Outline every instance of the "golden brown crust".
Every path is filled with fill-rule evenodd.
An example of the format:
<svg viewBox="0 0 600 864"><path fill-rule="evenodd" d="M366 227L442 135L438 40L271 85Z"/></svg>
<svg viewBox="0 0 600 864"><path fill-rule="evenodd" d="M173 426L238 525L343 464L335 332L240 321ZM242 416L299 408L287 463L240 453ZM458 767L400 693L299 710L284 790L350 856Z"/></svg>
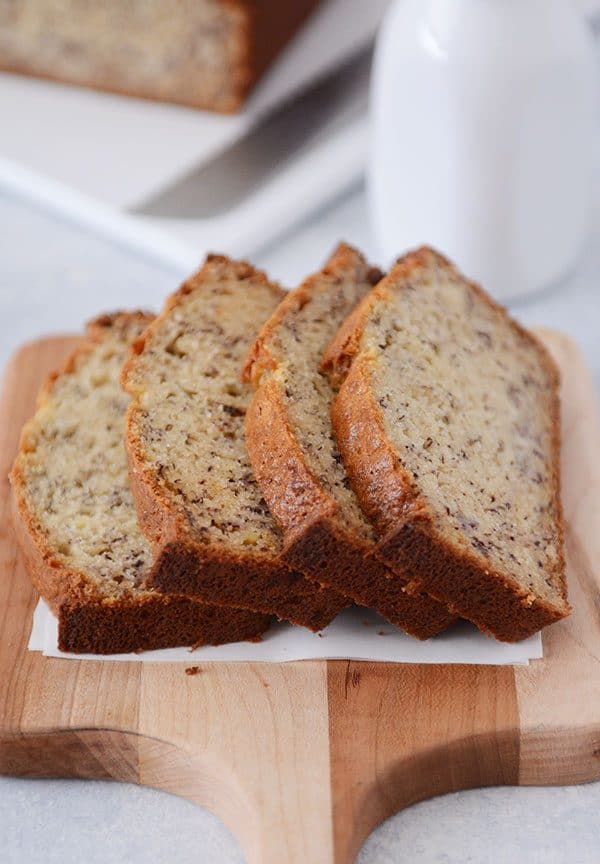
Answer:
<svg viewBox="0 0 600 864"><path fill-rule="evenodd" d="M270 618L253 612L201 603L189 598L178 596L165 597L155 592L112 600L99 596L82 574L69 570L56 560L18 494L18 481L15 476L13 503L15 532L33 585L58 617L59 631L58 649L68 652L102 654L125 653L182 646L214 645L257 639L269 628Z"/></svg>
<svg viewBox="0 0 600 864"><path fill-rule="evenodd" d="M306 464L304 456L292 431L274 382L269 381L258 390L247 414L247 437L254 473L273 512L285 531L284 556L288 563L320 584L325 584L361 604L374 609L394 624L419 639L425 639L438 634L448 627L456 618L445 606L426 597L415 598L407 595L401 582L390 573L389 569L373 556L373 547L359 537L344 531L336 518L337 504L323 489ZM268 437L263 431L267 428L271 429Z"/></svg>
<svg viewBox="0 0 600 864"><path fill-rule="evenodd" d="M274 60L294 35L308 16L321 0L296 0L292 3L283 3L279 0L219 0L224 5L229 5L236 11L239 21L238 31L235 35L236 58L230 69L230 86L227 90L221 89L217 96L208 96L198 88L179 93L173 92L168 96L153 91L151 86L132 86L119 80L108 71L103 72L100 81L89 77L84 81L76 80L58 69L41 71L30 63L0 57L0 68L6 72L53 81L78 84L94 90L119 94L149 101L164 102L226 114L234 113L240 110L251 91Z"/></svg>
<svg viewBox="0 0 600 864"><path fill-rule="evenodd" d="M266 554L248 551L243 554L230 548L195 542L158 480L156 473L146 458L136 432L138 407L132 373L136 359L144 350L169 314L195 287L198 281L215 272L237 277L258 279L271 288L280 299L284 295L280 288L270 283L265 274L245 262L233 262L224 256L210 255L203 268L168 299L162 312L134 344L131 357L124 367L122 377L123 386L133 397L126 419L126 441L131 485L142 530L152 545L156 563L146 580L146 585L166 593L177 593L200 598L207 602L226 605L270 614L316 631L324 628L349 602L338 593L314 584L280 560Z"/></svg>
<svg viewBox="0 0 600 864"><path fill-rule="evenodd" d="M402 568L409 582L408 591L428 593L500 640L512 642L526 637L569 613L564 576L563 525L560 497L560 410L558 394L559 376L553 361L534 336L509 318L510 326L542 354L545 368L553 384L552 414L553 430L553 495L560 542L560 571L563 577L562 604L553 605L533 596L508 574L491 571L487 563L471 550L457 549L437 534L432 516L411 475L405 470L385 432L381 408L377 405L370 387L369 358L361 353L361 339L368 316L377 303L384 302L393 287L414 277L419 269L433 265L460 274L443 256L423 247L400 260L387 278L377 285L351 317L325 353L322 366L339 382L343 382L333 406L332 419L340 451L358 497L381 538L378 553L384 561ZM478 286L468 283L479 297L496 310L505 311Z"/></svg>
<svg viewBox="0 0 600 864"><path fill-rule="evenodd" d="M33 585L50 607L55 615L59 614L61 606L66 603L82 603L98 599L93 587L83 574L68 569L55 556L37 522L27 506L24 495L24 480L19 464L15 462L10 477L13 492L12 503L13 524L17 540Z"/></svg>
<svg viewBox="0 0 600 864"><path fill-rule="evenodd" d="M78 361L83 355L92 351L95 345L102 341L108 330L125 329L135 320L149 325L155 316L151 312L144 310L116 310L112 312L104 313L86 322L85 332L81 338L81 342L67 357L59 368L50 372L40 388L36 402L36 408L41 407L51 395L56 382L62 375L74 373ZM21 439L21 447L23 443L23 433ZM27 423L23 431L27 428Z"/></svg>
<svg viewBox="0 0 600 864"><path fill-rule="evenodd" d="M534 334L508 315L505 308L484 291L480 285L465 278L451 261L436 251L428 247L420 247L399 259L386 277L379 281L373 289L357 306L353 312L346 320L324 353L320 367L330 376L330 380L340 383L344 380L353 361L360 349L360 343L365 324L371 310L376 303L385 301L392 283L408 282L418 276L419 271L432 267L445 270L453 276L465 282L475 294L492 309L502 314L516 333L531 344L545 358L544 365L557 386L560 382L559 372L547 349Z"/></svg>
<svg viewBox="0 0 600 864"><path fill-rule="evenodd" d="M135 386L131 373L137 357L145 350L146 346L172 310L178 306L183 298L193 291L197 283L210 274L216 279L226 276L241 279L251 278L262 283L273 291L275 297L281 299L285 298L285 293L279 285L269 279L264 271L257 270L247 261L235 261L223 255L215 253L211 253L206 256L204 265L190 277L174 292L168 296L159 315L155 317L139 338L132 345L130 356L123 367L121 379L122 386L134 399L139 395L135 390Z"/></svg>
<svg viewBox="0 0 600 864"><path fill-rule="evenodd" d="M183 597L165 598L156 592L140 595L125 594L116 600L103 597L85 573L69 568L56 556L36 518L27 505L22 469L17 455L10 477L13 493L12 503L14 528L32 583L59 619L59 649L79 653L118 653L186 645L215 644L259 637L269 626L269 616L201 604ZM119 312L99 317L88 324L87 339L68 356L60 371L52 373L42 387L38 399L38 406L42 406L50 397L55 383L61 376L70 374L75 370L78 359L102 339L108 329L127 326L132 320L151 321L151 315L141 312ZM28 422L22 432L19 453L27 448Z"/></svg>
<svg viewBox="0 0 600 864"><path fill-rule="evenodd" d="M445 606L426 597L409 597L403 589L404 581L374 557L375 545L353 532L341 522L339 505L311 469L291 424L285 402L282 382L263 373L276 370L280 360L269 348L272 336L283 323L294 316L322 286L324 279L351 275L355 279L376 284L383 274L367 265L362 255L351 247L341 244L323 270L288 294L265 325L251 349L244 370L244 377L257 388L246 415L246 439L253 470L268 504L284 533L284 555L287 561L313 579L345 594L360 604L373 608L394 624L414 636L423 639L439 633L456 619Z"/></svg>
<svg viewBox="0 0 600 864"><path fill-rule="evenodd" d="M271 355L268 346L268 341L276 329L287 316L302 308L311 298L320 281L329 277L336 278L343 275L352 275L356 280L369 282L374 287L385 275L378 268L369 266L362 255L350 245L342 242L338 245L321 271L307 279L297 288L284 294L281 302L271 317L264 325L250 350L242 372L242 379L257 387L263 372L274 368L276 361Z"/></svg>
<svg viewBox="0 0 600 864"><path fill-rule="evenodd" d="M364 326L364 322L372 305L378 297L377 284L369 294L364 297L357 305L341 326L324 352L321 362L321 370L326 373L334 390L338 390L348 372L353 359L359 349L360 335Z"/></svg>
<svg viewBox="0 0 600 864"><path fill-rule="evenodd" d="M196 597L210 603L272 614L315 631L323 630L347 603L336 593L317 587L282 562L278 564L267 556L226 554L214 547L205 547L195 543L185 535L185 531L154 478L152 471L147 470L143 456L136 455L136 449L129 449L131 487L135 499L140 525L152 546L155 557L155 564L145 580L146 586L167 594Z"/></svg>
<svg viewBox="0 0 600 864"><path fill-rule="evenodd" d="M287 551L304 532L307 524L316 520L327 522L334 517L338 509L336 502L325 491L307 464L299 443L291 427L279 383L272 378L262 383L256 392L246 414L246 439L254 474L272 512L284 531Z"/></svg>

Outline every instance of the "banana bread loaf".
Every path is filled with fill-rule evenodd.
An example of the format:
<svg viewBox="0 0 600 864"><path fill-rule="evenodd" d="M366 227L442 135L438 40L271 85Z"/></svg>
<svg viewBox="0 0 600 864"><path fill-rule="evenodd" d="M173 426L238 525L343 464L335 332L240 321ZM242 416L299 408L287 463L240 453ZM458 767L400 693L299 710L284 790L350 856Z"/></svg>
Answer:
<svg viewBox="0 0 600 864"><path fill-rule="evenodd" d="M344 462L361 504L380 536L379 553L393 566L400 565L410 579L410 590L427 592L499 639L515 642L568 615L559 475L559 378L554 364L541 344L475 285L465 280L447 260L426 247L403 258L352 313L325 354L323 365L341 387L333 407L333 426Z"/></svg>
<svg viewBox="0 0 600 864"><path fill-rule="evenodd" d="M0 4L0 68L7 70L134 96L223 112L238 110L253 86L317 4L319 0L197 0L106 0L95 3L88 0L12 0Z"/></svg>
<svg viewBox="0 0 600 864"><path fill-rule="evenodd" d="M168 300L162 313L135 344L133 354L123 371L123 381L133 400L128 412L127 440L132 486L143 531L151 542L158 562L146 582L163 592L191 595L207 601L254 609L319 631L349 602L329 589L316 586L282 559L282 538L253 475L244 439L244 419L252 389L241 381L241 366L257 331L282 300L282 291L247 264L211 255L202 269Z"/></svg>
<svg viewBox="0 0 600 864"><path fill-rule="evenodd" d="M244 375L257 388L246 416L246 439L253 470L269 506L284 532L284 556L293 566L364 605L375 609L392 623L418 638L426 638L442 631L454 619L446 606L426 597L412 597L403 590L403 580L374 556L376 536L349 484L331 429L332 388L319 368L322 354L338 329L359 300L367 294L383 274L369 267L362 255L350 246L341 245L321 272L306 280L300 287L288 294L263 328L250 353Z"/></svg>
<svg viewBox="0 0 600 864"><path fill-rule="evenodd" d="M183 597L166 597L138 585L152 563L150 546L140 532L128 480L124 441L124 419L128 398L120 388L119 375L130 344L151 320L141 313L123 313L101 318L90 325L86 342L72 355L61 372L51 377L41 394L37 413L24 429L20 447L12 472L17 532L33 582L59 618L59 647L69 652L116 653L193 644L217 644L257 637L267 629L269 618L255 613L199 603Z"/></svg>

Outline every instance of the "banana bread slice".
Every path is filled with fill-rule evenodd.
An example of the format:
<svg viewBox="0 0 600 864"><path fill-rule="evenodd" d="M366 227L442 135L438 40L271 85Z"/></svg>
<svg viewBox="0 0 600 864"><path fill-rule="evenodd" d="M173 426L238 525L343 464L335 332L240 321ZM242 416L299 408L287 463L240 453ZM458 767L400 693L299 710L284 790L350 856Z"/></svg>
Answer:
<svg viewBox="0 0 600 864"><path fill-rule="evenodd" d="M3 0L0 4L0 68L7 70L134 96L223 112L238 111L256 83L316 6L320 0L159 0L42 0Z"/></svg>
<svg viewBox="0 0 600 864"><path fill-rule="evenodd" d="M152 567L151 551L138 526L132 495L129 487L124 442L124 420L128 398L120 388L119 375L131 341L139 336L151 319L142 313L121 313L100 318L89 326L87 341L73 353L60 373L51 376L41 393L36 414L23 430L20 448L11 475L15 506L15 525L33 583L59 618L59 647L65 651L92 653L116 653L193 644L216 644L258 637L267 629L269 618L255 613L199 603L183 597L167 597L139 587L140 578Z"/></svg>
<svg viewBox="0 0 600 864"><path fill-rule="evenodd" d="M235 262L221 256L210 256L202 269L168 300L163 312L135 344L133 354L122 373L125 386L134 398L128 412L127 439L131 478L142 528L151 542L158 562L146 583L166 593L186 594L211 602L254 609L319 631L349 602L336 593L311 582L283 562L282 539L253 475L244 439L244 420L252 389L241 381L241 365L260 326L282 300L283 292L246 263Z"/></svg>
<svg viewBox="0 0 600 864"><path fill-rule="evenodd" d="M426 591L502 641L517 641L568 615L559 473L559 375L543 346L473 283L467 282L446 259L425 247L401 259L352 314L324 356L323 364L342 385L333 407L333 425L344 462L365 512L370 516L380 536L380 554L393 565L399 564L411 578L411 590Z"/></svg>
<svg viewBox="0 0 600 864"><path fill-rule="evenodd" d="M331 406L333 391L319 366L323 352L342 323L361 298L367 294L383 274L369 266L358 251L342 243L321 272L306 280L300 287L288 294L263 328L248 357L243 376L257 389L246 415L246 440L253 469L270 509L284 531L284 558L307 575L349 596L358 603L373 608L398 627L421 639L440 633L454 618L445 605L426 597L412 597L403 590L403 580L375 557L376 537L351 488L331 428Z"/></svg>

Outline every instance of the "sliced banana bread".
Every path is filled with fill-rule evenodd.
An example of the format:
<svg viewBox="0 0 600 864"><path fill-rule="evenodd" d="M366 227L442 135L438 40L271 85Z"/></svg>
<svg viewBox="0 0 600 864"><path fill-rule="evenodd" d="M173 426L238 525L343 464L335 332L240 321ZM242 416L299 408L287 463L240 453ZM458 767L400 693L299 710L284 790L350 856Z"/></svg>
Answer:
<svg viewBox="0 0 600 864"><path fill-rule="evenodd" d="M70 652L115 653L193 644L215 644L257 637L267 629L269 618L255 613L199 603L184 597L166 597L138 586L152 563L150 547L139 529L128 479L124 440L124 420L128 397L121 391L119 376L132 339L137 338L151 319L141 313L122 313L98 319L90 325L86 342L72 354L61 372L52 376L40 395L38 411L23 431L20 449L12 471L17 531L34 584L59 618L59 648Z"/></svg>
<svg viewBox="0 0 600 864"><path fill-rule="evenodd" d="M238 111L256 83L317 4L317 0L131 0L1 0L0 5L0 68L7 70L134 96L223 112Z"/></svg>
<svg viewBox="0 0 600 864"><path fill-rule="evenodd" d="M333 425L344 462L362 506L380 534L380 554L392 565L400 565L411 579L410 590L426 591L502 641L516 641L569 614L565 570L559 476L559 377L552 361L539 342L515 322L477 286L465 280L447 260L426 247L404 257L371 292L349 318L324 356L323 367L332 370L341 388L333 406Z"/></svg>
<svg viewBox="0 0 600 864"><path fill-rule="evenodd" d="M306 280L300 287L288 294L263 328L250 353L244 373L256 390L246 416L246 439L253 470L272 513L284 531L284 556L288 562L313 578L378 611L391 622L420 639L442 631L454 618L445 606L427 597L412 598L403 589L404 581L373 556L377 539L351 488L334 439L330 419L333 391L319 366L323 352L342 323L360 299L366 295L383 274L369 267L362 255L350 246L341 245L321 272Z"/></svg>
<svg viewBox="0 0 600 864"><path fill-rule="evenodd" d="M202 269L169 299L163 312L136 343L132 357L124 369L123 380L133 399L128 413L127 440L131 478L142 528L151 542L158 561L146 584L162 591L187 594L209 601L262 611L318 631L349 602L331 590L316 585L286 565L282 557L282 537L254 479L244 439L244 420L252 389L241 381L241 365L258 330L282 299L283 293L250 265L211 255Z"/></svg>

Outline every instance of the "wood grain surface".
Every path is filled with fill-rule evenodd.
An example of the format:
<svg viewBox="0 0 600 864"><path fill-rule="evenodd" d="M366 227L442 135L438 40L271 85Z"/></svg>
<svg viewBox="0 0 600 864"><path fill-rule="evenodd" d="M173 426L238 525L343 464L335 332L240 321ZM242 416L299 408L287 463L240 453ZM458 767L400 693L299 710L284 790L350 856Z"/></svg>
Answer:
<svg viewBox="0 0 600 864"><path fill-rule="evenodd" d="M26 651L36 597L24 570L11 531L8 474L23 421L32 413L39 383L75 343L72 337L45 339L24 347L12 361L5 376L0 433L0 773L20 776L109 778L153 786L188 798L213 810L238 836L250 864L351 864L370 830L391 814L419 800L449 791L484 785L577 783L600 778L600 430L592 380L575 345L558 333L543 334L563 373L563 478L570 591L575 614L544 632L544 659L523 667L424 666L332 661L279 664L203 664L198 654L199 675L187 676L183 665L65 661Z"/></svg>

